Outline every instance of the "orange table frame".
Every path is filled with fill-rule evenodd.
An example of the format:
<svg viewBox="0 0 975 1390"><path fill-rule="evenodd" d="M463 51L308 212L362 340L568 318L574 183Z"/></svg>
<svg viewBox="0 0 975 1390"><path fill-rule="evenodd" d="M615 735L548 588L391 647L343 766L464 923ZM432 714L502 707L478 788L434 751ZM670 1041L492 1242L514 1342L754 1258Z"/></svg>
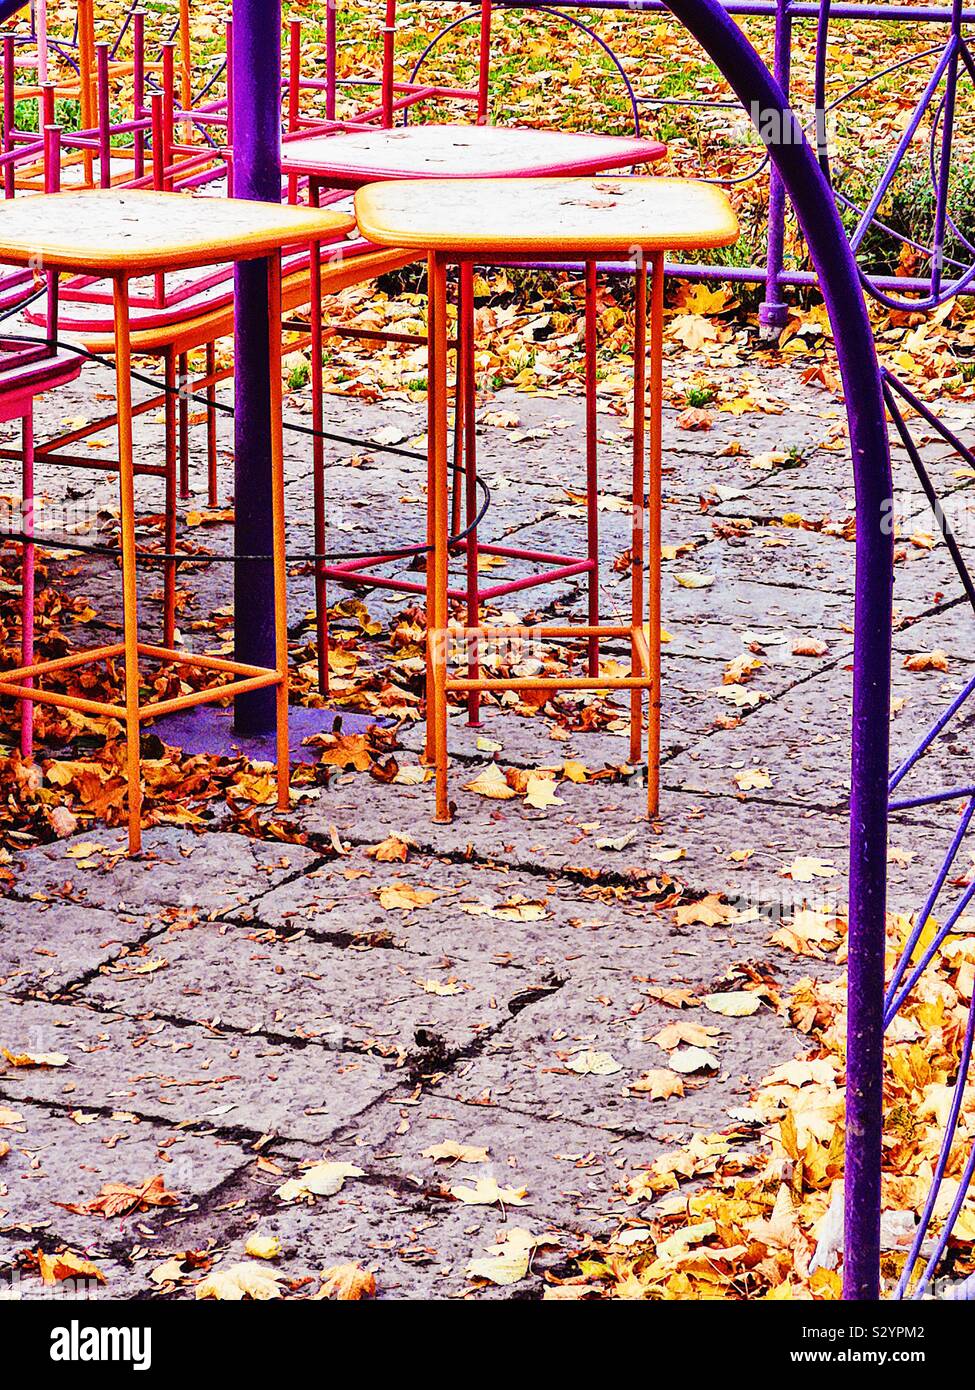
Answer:
<svg viewBox="0 0 975 1390"><path fill-rule="evenodd" d="M528 637L588 639L591 675L583 677L453 677L449 675L448 490L447 268L452 264L469 265L484 257L453 252L429 253L428 481L427 582L428 604L427 678L432 697L428 703L426 756L436 769L436 822L449 822L447 704L448 694L495 691L630 690L631 705L630 760L641 761L643 749L643 692L648 691L648 814L658 813L661 710L661 511L663 379L662 356L664 253L649 254L635 267L634 420L632 485L631 610L629 626L599 624L544 626L479 626L465 631L469 649L483 639ZM588 414L596 414L596 370L593 314L597 261L586 259L587 316L586 391ZM602 639L627 638L631 649L631 670L628 676L601 675L598 671L598 643ZM595 428L589 428L587 450L596 449ZM649 382L647 370L649 300ZM649 384L649 432L646 426ZM595 459L588 460L593 477Z"/></svg>
<svg viewBox="0 0 975 1390"><path fill-rule="evenodd" d="M663 390L662 353L664 256L666 252L729 245L738 238L738 222L726 194L705 182L679 179L608 177L502 180L445 179L375 183L357 191L356 208L360 232L374 242L426 251L429 282L427 660L428 689L426 755L436 769L436 821L451 819L448 791L448 695L494 691L629 690L631 703L631 761L640 760L643 743L643 691L649 694L648 815L659 813L661 673L661 491ZM468 629L468 676L456 678L449 673L449 558L447 326L446 267L486 260L492 264L553 256L585 264L586 340L587 491L597 488L595 305L599 261L629 262L636 275L630 624L601 625L592 586L586 624L526 627L474 625ZM523 638L532 634L543 639L585 638L588 650L588 675L508 678L481 675L475 647L486 638ZM625 677L600 672L599 645L603 638L629 639L631 670ZM648 298L649 302L649 471L647 455L647 406ZM589 553L596 552L595 510L590 508Z"/></svg>
<svg viewBox="0 0 975 1390"><path fill-rule="evenodd" d="M281 260L279 251L268 258L269 316L268 350L270 362L273 484L272 501L276 668L254 667L226 659L179 652L171 648L139 641L138 632L131 359L128 282L134 273L124 271L112 275L115 331L123 603L123 642L94 647L62 658L26 665L0 675L0 695L120 721L126 729L128 839L130 854L141 850L141 813L140 730L143 721L269 686L277 688L277 793L279 810L289 806L288 673L283 448L280 426L282 406L281 339ZM124 703L95 700L46 689L38 683L42 678L77 667L112 660L123 656L125 668ZM140 658L187 667L193 666L234 678L220 685L163 700L141 703L139 693Z"/></svg>
<svg viewBox="0 0 975 1390"><path fill-rule="evenodd" d="M128 844L132 854L141 849L140 729L143 721L270 686L276 689L277 800L280 810L289 805L288 654L282 405L282 248L288 245L312 245L347 233L354 223L352 217L235 200L206 200L207 219L192 199L180 194L107 191L53 194L10 204L0 229L0 259L23 264L41 264L46 271L91 272L111 281L115 345L123 603L123 640L49 661L28 663L0 675L0 695L121 721L126 732ZM267 344L269 367L270 440L275 666L253 666L222 658L187 653L139 641L133 447L132 344L128 281L162 268L218 263L227 259L265 259L268 267ZM124 657L124 697L121 702L92 699L44 688L39 681L58 672ZM141 703L139 669L143 658L231 677L226 683L162 700Z"/></svg>

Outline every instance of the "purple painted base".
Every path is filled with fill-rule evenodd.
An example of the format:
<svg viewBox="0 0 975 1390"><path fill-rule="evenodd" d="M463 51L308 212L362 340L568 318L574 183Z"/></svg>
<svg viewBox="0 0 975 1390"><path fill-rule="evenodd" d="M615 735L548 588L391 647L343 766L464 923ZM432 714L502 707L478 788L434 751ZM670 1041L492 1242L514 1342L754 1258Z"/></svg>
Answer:
<svg viewBox="0 0 975 1390"><path fill-rule="evenodd" d="M167 744L180 748L186 754L206 754L232 757L245 756L254 761L274 762L276 757L274 730L254 736L237 734L233 725L233 709L213 706L198 706L191 710L172 715L146 725L147 731L154 733ZM368 716L349 712L291 706L289 713L289 741L292 762L315 763L318 757L317 749L302 742L313 735L331 732L339 720L344 733L363 733L377 721Z"/></svg>

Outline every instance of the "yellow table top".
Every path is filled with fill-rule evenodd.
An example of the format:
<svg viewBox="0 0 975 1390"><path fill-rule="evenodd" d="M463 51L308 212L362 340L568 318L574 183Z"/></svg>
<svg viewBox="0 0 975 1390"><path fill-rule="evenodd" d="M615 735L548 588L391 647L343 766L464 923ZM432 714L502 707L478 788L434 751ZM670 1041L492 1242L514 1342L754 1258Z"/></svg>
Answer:
<svg viewBox="0 0 975 1390"><path fill-rule="evenodd" d="M662 159L667 147L654 140L513 127L425 124L306 137L283 144L282 160L284 171L363 184L374 180L441 177L466 178L585 175Z"/></svg>
<svg viewBox="0 0 975 1390"><path fill-rule="evenodd" d="M647 251L707 249L732 244L738 238L738 222L727 195L716 186L697 181L656 177L624 178L602 177L571 179L443 179L373 183L356 192L355 203L360 234L377 244L461 254L552 255L631 256L635 247Z"/></svg>
<svg viewBox="0 0 975 1390"><path fill-rule="evenodd" d="M287 246L332 239L351 230L355 220L347 214L236 199L202 198L144 190L112 190L66 192L11 200L0 204L0 261L46 269L111 273L126 270L136 275L149 271L206 265L257 258Z"/></svg>

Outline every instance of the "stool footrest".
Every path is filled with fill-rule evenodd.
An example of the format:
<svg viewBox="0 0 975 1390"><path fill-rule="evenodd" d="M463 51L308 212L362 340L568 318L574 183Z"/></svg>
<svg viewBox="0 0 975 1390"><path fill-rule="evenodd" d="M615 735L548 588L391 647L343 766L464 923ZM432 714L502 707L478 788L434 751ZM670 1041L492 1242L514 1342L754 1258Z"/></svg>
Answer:
<svg viewBox="0 0 975 1390"><path fill-rule="evenodd" d="M139 643L136 654L162 663L196 668L236 678L217 686L139 705L138 718L143 721L266 687L280 685L286 678L277 670L206 655L185 653L148 643ZM126 720L126 706L45 689L27 683L43 676L125 656L124 643L117 643L22 667L0 674L0 695L36 703L43 703L99 717Z"/></svg>
<svg viewBox="0 0 975 1390"><path fill-rule="evenodd" d="M653 690L655 683L652 677L644 675L626 677L496 678L447 678L445 690L462 692L481 691L515 691L550 690L554 692L574 690Z"/></svg>

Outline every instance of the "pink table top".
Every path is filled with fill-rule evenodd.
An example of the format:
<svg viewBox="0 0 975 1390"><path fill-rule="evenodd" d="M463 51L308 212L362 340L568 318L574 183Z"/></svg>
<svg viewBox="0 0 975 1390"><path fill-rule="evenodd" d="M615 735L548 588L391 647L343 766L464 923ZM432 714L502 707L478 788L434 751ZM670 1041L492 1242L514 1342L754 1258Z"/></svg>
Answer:
<svg viewBox="0 0 975 1390"><path fill-rule="evenodd" d="M666 146L654 140L513 127L429 124L307 137L283 144L283 171L351 187L374 181L445 177L474 178L539 176L592 173L658 161L666 155Z"/></svg>

